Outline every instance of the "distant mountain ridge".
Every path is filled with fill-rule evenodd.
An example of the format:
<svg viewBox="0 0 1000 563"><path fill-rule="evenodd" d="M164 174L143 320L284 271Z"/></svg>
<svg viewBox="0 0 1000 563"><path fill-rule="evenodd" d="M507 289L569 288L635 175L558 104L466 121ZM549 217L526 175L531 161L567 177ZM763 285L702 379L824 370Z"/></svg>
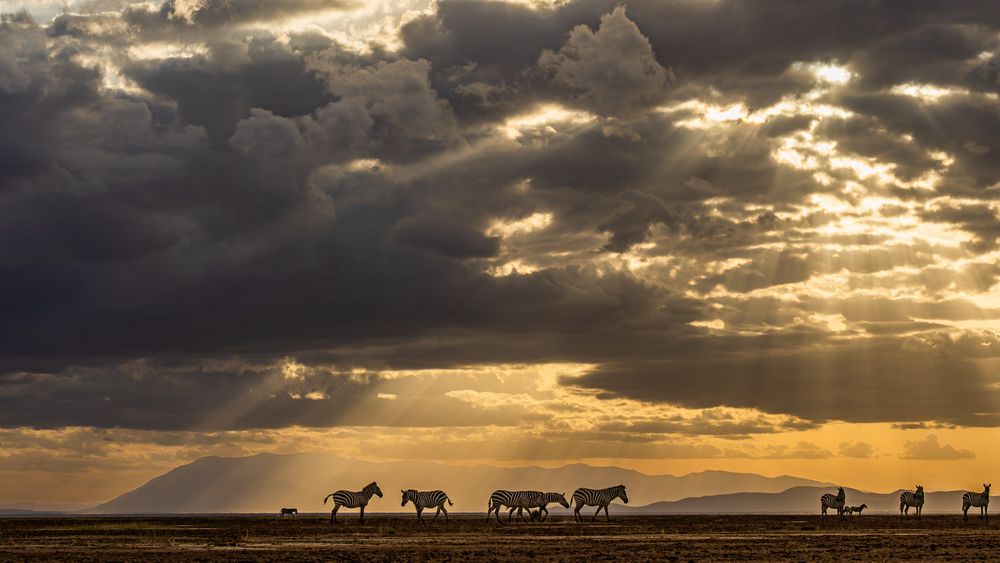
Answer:
<svg viewBox="0 0 1000 563"><path fill-rule="evenodd" d="M641 506L618 506L619 512L645 514L718 514L722 513L739 514L795 513L820 514L820 498L822 494L837 492L831 487L821 487L801 486L778 492L745 492L695 497L672 501L663 501ZM847 506L857 506L867 504L866 513L888 512L899 514L899 496L903 489L887 493L875 493L845 488ZM925 493L924 513L960 513L962 495L965 491L935 491ZM912 507L910 513L915 513Z"/></svg>
<svg viewBox="0 0 1000 563"><path fill-rule="evenodd" d="M206 457L176 468L123 495L85 511L89 513L220 513L273 512L284 506L294 506L305 512L329 510L322 502L323 496L337 489L358 490L371 481L378 481L385 495L384 499L372 499L371 512L399 512L399 490L403 488L444 489L455 503L453 510L484 512L491 490L528 488L564 492L569 496L576 487L604 487L625 483L633 506L688 498L749 491L774 493L796 487L830 486L829 484L791 476L767 477L755 474L708 471L681 476L644 474L630 469L573 464L557 468L526 467L502 468L488 466L462 467L430 462L372 462L319 453L285 455L265 454L239 458Z"/></svg>

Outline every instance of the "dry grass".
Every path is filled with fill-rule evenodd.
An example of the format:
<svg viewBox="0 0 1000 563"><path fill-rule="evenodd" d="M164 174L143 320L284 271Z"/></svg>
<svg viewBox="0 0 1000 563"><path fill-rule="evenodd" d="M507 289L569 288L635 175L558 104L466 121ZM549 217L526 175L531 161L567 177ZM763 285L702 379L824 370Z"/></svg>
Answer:
<svg viewBox="0 0 1000 563"><path fill-rule="evenodd" d="M883 560L980 559L984 553L997 553L1000 548L1000 523L962 522L958 516L929 516L904 522L895 517L877 515L821 521L818 516L686 516L620 517L609 523L583 524L557 519L542 524L485 524L482 516L454 516L450 523L420 524L411 518L375 515L362 524L347 516L335 527L323 516L303 516L293 519L254 516L100 517L0 519L0 560L186 560L263 559L287 561L334 559L373 561L433 560L438 561L537 559L551 561L609 560L650 561L683 561L703 559L804 560L878 559Z"/></svg>

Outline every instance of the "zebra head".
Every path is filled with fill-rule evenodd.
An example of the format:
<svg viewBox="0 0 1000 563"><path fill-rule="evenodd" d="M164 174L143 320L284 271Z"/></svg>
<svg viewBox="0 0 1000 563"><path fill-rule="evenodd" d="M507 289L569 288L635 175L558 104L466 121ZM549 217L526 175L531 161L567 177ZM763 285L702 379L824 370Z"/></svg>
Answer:
<svg viewBox="0 0 1000 563"><path fill-rule="evenodd" d="M622 500L626 505L629 502L624 485L618 485L615 489L616 496L622 499Z"/></svg>
<svg viewBox="0 0 1000 563"><path fill-rule="evenodd" d="M565 497L565 493L550 493L550 500L556 502L565 508L569 508L570 504Z"/></svg>
<svg viewBox="0 0 1000 563"><path fill-rule="evenodd" d="M989 496L991 484L987 484L983 483L984 489L983 496L988 498Z"/></svg>
<svg viewBox="0 0 1000 563"><path fill-rule="evenodd" d="M365 487L364 491L370 495L372 494L376 495L381 498L383 497L383 494L375 481Z"/></svg>
<svg viewBox="0 0 1000 563"><path fill-rule="evenodd" d="M401 490L402 496L401 506L404 507L408 501L415 501L416 492L413 488L408 490Z"/></svg>
<svg viewBox="0 0 1000 563"><path fill-rule="evenodd" d="M846 499L846 493L843 487L838 487L838 492L837 497L838 501L842 501Z"/></svg>
<svg viewBox="0 0 1000 563"><path fill-rule="evenodd" d="M921 485L917 485L915 489L915 496L923 497L924 493L923 486Z"/></svg>

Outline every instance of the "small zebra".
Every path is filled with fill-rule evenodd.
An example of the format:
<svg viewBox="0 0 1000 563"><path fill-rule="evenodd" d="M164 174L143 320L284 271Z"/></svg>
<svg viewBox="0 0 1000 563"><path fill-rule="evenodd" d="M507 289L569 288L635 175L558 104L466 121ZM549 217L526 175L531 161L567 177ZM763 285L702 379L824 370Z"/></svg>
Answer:
<svg viewBox="0 0 1000 563"><path fill-rule="evenodd" d="M486 520L489 521L491 514L495 512L496 516L497 522L501 523L499 513L500 507L505 506L511 508L508 520L510 522L514 509L520 508L531 508L531 502L537 502L537 497L543 493L536 491L519 491L497 490L490 495ZM523 514L519 513L519 515L523 520Z"/></svg>
<svg viewBox="0 0 1000 563"><path fill-rule="evenodd" d="M982 493L968 492L964 493L962 499L963 520L968 520L967 513L970 507L981 507L981 519L988 521L988 512L989 496L991 484L984 484L984 490Z"/></svg>
<svg viewBox="0 0 1000 563"><path fill-rule="evenodd" d="M838 516L843 516L846 502L846 494L843 487L838 487L838 491L837 495L829 494L822 495L821 500L821 516L826 517L828 508L833 508L837 510Z"/></svg>
<svg viewBox="0 0 1000 563"><path fill-rule="evenodd" d="M914 491L905 491L900 494L900 517L904 518L908 515L909 507L915 507L916 516L919 518L921 515L925 497L922 485L917 485Z"/></svg>
<svg viewBox="0 0 1000 563"><path fill-rule="evenodd" d="M537 519L543 523L550 512L547 509L548 504L557 503L566 508L570 507L569 503L566 499L564 493L555 493L551 492L543 493L531 491L533 497L529 502L528 506L532 521ZM523 519L522 512L523 508L517 507L519 518ZM539 508L537 515L530 509ZM516 508L510 508L511 515Z"/></svg>
<svg viewBox="0 0 1000 563"><path fill-rule="evenodd" d="M863 504L859 506L849 507L845 507L844 510L845 514L850 515L855 513L859 515L863 512L863 510L867 508L867 504Z"/></svg>
<svg viewBox="0 0 1000 563"><path fill-rule="evenodd" d="M586 488L580 488L575 491L572 496L573 502L575 503L574 516L575 521L580 522L584 521L580 513L582 506L598 506L597 510L592 518L592 522L596 521L596 517L603 508L607 521L610 522L610 518L608 512L608 505L616 498L620 498L625 504L629 503L624 484L616 486L598 490Z"/></svg>
<svg viewBox="0 0 1000 563"><path fill-rule="evenodd" d="M281 508L279 515L280 517L289 516L294 516L298 514L297 508Z"/></svg>
<svg viewBox="0 0 1000 563"><path fill-rule="evenodd" d="M381 498L383 494L375 481L366 486L360 491L356 492L343 490L339 490L326 496L323 501L324 505L330 497L333 497L334 508L331 513L331 523L336 523L336 515L338 511L342 506L348 508L360 508L360 522L364 522L364 511L372 496L376 495Z"/></svg>
<svg viewBox="0 0 1000 563"><path fill-rule="evenodd" d="M401 490L402 496L402 501L401 506L405 507L408 502L412 502L416 510L418 521L423 522L422 513L425 508L431 508L436 507L437 511L432 521L433 523L443 510L447 523L448 519L448 512L443 505L446 501L450 505L454 505L447 494L440 490L428 491L417 491L413 489Z"/></svg>

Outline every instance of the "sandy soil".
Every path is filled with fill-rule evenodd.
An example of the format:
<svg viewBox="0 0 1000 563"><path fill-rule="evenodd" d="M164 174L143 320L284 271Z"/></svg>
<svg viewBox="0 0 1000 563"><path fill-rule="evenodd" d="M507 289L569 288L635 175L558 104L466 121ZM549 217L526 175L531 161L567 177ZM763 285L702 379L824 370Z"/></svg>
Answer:
<svg viewBox="0 0 1000 563"><path fill-rule="evenodd" d="M959 516L928 516L903 522L893 516L869 515L840 520L833 516L822 522L818 516L684 516L617 517L611 523L579 524L561 518L544 523L486 524L482 516L454 516L449 523L419 524L411 517L372 515L363 525L350 515L333 527L325 517L305 515L294 519L257 516L227 516L24 518L0 519L0 560L252 560L302 561L307 560L409 561L516 560L579 561L583 560L676 561L731 558L745 560L958 560L1000 556L1000 517L988 523L972 520L964 524Z"/></svg>

